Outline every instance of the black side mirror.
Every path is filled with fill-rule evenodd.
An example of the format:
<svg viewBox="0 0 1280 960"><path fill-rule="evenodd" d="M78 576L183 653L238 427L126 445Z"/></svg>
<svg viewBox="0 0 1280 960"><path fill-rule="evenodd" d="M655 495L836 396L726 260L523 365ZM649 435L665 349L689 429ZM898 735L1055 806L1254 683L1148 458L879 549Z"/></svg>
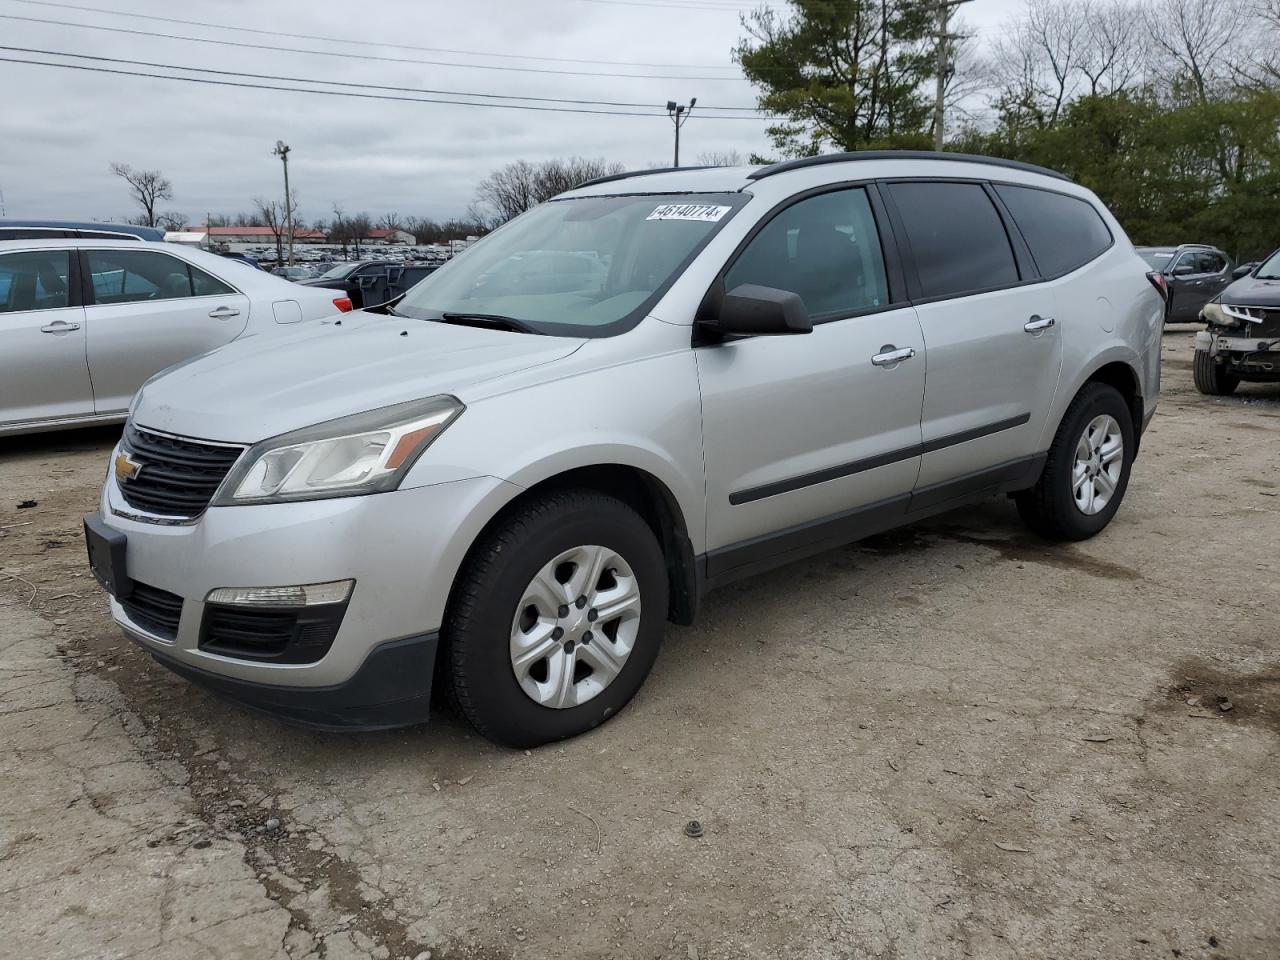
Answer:
<svg viewBox="0 0 1280 960"><path fill-rule="evenodd" d="M727 293L721 302L717 314L706 325L722 334L751 335L769 335L812 333L812 323L801 297L793 292L754 284L742 284Z"/></svg>
<svg viewBox="0 0 1280 960"><path fill-rule="evenodd" d="M1194 269L1191 265L1184 264L1175 267L1172 273L1174 277L1189 275L1193 273Z"/></svg>
<svg viewBox="0 0 1280 960"><path fill-rule="evenodd" d="M1256 266L1258 264L1250 262L1252 263L1241 264L1233 269L1232 274L1233 279L1238 279L1250 274Z"/></svg>

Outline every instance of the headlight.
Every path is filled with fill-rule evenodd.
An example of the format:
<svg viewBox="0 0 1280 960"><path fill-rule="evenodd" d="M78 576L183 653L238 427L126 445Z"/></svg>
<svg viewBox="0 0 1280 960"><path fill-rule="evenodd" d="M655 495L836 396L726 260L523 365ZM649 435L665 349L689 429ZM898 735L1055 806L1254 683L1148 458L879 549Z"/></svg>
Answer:
<svg viewBox="0 0 1280 960"><path fill-rule="evenodd" d="M421 453L465 408L455 397L441 396L390 406L313 426L258 443L247 450L224 480L211 504L215 506L303 500L376 493L395 489Z"/></svg>
<svg viewBox="0 0 1280 960"><path fill-rule="evenodd" d="M1234 320L1229 318L1225 315L1221 303L1210 301L1203 306L1201 313L1202 318L1209 324L1230 326L1235 324Z"/></svg>
<svg viewBox="0 0 1280 960"><path fill-rule="evenodd" d="M1228 325L1242 325L1246 323L1257 323L1265 321L1265 311L1259 308L1238 306L1223 303L1221 307L1226 319L1223 321Z"/></svg>

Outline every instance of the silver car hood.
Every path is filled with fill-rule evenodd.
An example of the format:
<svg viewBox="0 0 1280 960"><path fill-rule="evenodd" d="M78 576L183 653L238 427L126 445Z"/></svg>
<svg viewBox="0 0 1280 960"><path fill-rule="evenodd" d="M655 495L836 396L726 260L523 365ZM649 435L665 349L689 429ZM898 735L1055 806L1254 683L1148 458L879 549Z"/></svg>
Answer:
<svg viewBox="0 0 1280 960"><path fill-rule="evenodd" d="M297 331L244 338L165 372L145 386L132 416L138 426L191 437L235 443L250 443L310 425L404 401L453 393L465 402L467 387L566 357L584 344L585 340L514 333L372 314L358 313L307 325Z"/></svg>

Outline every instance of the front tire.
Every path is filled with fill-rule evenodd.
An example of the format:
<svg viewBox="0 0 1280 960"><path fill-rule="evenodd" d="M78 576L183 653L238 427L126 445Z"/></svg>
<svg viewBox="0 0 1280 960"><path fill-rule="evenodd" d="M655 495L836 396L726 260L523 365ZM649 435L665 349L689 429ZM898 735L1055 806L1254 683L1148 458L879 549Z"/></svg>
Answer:
<svg viewBox="0 0 1280 960"><path fill-rule="evenodd" d="M1214 357L1207 351L1197 349L1194 354L1193 367L1193 378L1197 390L1204 395L1223 396L1233 394L1241 380L1227 370L1226 365L1215 361Z"/></svg>
<svg viewBox="0 0 1280 960"><path fill-rule="evenodd" d="M461 572L446 615L444 657L453 701L464 717L486 738L507 746L526 748L583 733L605 721L629 702L648 675L663 637L668 601L667 569L659 542L646 522L626 504L593 490L570 490L539 497L517 507L475 545Z"/></svg>
<svg viewBox="0 0 1280 960"><path fill-rule="evenodd" d="M1036 533L1050 540L1080 541L1093 536L1106 527L1118 509L1126 490L1136 445L1131 411L1119 391L1106 384L1095 382L1086 384L1068 407L1051 446L1040 478L1035 486L1014 496L1023 523Z"/></svg>

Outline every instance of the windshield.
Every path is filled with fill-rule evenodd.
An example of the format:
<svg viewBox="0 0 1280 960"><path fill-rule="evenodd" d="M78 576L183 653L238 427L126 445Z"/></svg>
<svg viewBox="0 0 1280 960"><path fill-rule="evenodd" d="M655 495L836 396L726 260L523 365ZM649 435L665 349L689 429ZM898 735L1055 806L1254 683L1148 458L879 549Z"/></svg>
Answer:
<svg viewBox="0 0 1280 960"><path fill-rule="evenodd" d="M1173 255L1173 252L1148 250L1144 251L1140 250L1138 254L1146 261L1149 266L1158 271L1164 269L1168 264Z"/></svg>
<svg viewBox="0 0 1280 960"><path fill-rule="evenodd" d="M357 268L358 264L343 263L333 267L320 275L317 279L333 280L345 278Z"/></svg>
<svg viewBox="0 0 1280 960"><path fill-rule="evenodd" d="M1280 279L1280 250L1277 250L1258 267L1254 275L1256 279Z"/></svg>
<svg viewBox="0 0 1280 960"><path fill-rule="evenodd" d="M739 194L680 194L583 198L547 202L518 217L412 288L394 308L397 314L434 321L446 314L509 317L543 334L592 337L614 335L638 321L690 260L749 197Z"/></svg>

